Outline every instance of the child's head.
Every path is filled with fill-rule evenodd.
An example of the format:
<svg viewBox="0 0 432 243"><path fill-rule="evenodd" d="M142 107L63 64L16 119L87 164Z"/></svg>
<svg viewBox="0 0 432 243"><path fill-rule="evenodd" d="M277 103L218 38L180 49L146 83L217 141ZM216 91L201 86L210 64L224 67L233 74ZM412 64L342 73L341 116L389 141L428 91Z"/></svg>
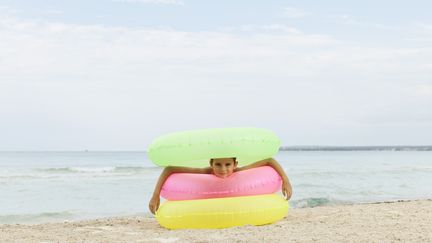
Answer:
<svg viewBox="0 0 432 243"><path fill-rule="evenodd" d="M235 157L231 158L218 158L210 159L210 166L211 166L213 170L213 174L217 176L217 177L224 178L228 177L233 173L237 166L237 162Z"/></svg>

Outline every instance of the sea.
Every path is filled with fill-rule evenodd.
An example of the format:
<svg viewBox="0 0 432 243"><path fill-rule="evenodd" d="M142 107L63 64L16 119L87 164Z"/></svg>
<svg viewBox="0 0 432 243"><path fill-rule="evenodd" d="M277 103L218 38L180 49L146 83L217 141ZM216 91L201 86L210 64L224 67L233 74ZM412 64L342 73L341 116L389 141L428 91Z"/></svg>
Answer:
<svg viewBox="0 0 432 243"><path fill-rule="evenodd" d="M156 182L162 170L151 162L144 151L132 152L109 152L84 151L80 152L0 152L0 224L59 222L119 216L152 216L147 208ZM376 149L359 149L336 149L324 150L308 149L304 150L298 149L279 151L275 158L283 167L291 182L293 189L293 195L290 201L290 207L312 207L327 205L349 204L432 198L432 152L413 148L408 150Z"/></svg>

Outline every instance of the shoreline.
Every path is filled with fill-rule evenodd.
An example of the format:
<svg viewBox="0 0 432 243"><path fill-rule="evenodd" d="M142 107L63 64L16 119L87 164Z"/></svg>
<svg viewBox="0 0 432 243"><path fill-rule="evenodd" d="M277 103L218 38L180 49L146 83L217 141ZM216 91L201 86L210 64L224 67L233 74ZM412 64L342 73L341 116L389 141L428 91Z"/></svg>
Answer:
<svg viewBox="0 0 432 243"><path fill-rule="evenodd" d="M194 229L168 230L159 226L155 218L146 216L135 216L104 218L78 221L36 224L0 224L0 241L9 242L80 242L84 241L97 242L217 242L291 242L296 241L305 242L328 241L361 242L392 242L397 241L432 242L432 226L429 221L432 216L432 199L422 199L420 200L404 200L314 207L310 208L296 208L290 209L288 215L282 220L273 224L260 226L245 226L222 229Z"/></svg>
<svg viewBox="0 0 432 243"><path fill-rule="evenodd" d="M47 213L34 214L22 215L3 215L5 216L14 217L39 216L39 219L31 219L23 220L12 222L0 222L0 226L5 225L35 225L57 223L72 223L88 221L99 220L122 218L155 218L155 216L149 212L145 212L132 214L127 214L106 216L102 215L98 216L77 216L70 218L48 218L42 219L47 216L43 216L56 213L47 212ZM331 203L319 204L315 206L299 206L301 207L293 206L292 201L289 206L289 210L312 208L323 207L332 207L343 206L371 204L384 204L400 202L423 201L432 201L432 198L426 198L406 199L393 199L382 201L375 201L353 202L347 202ZM64 212L68 213L67 211Z"/></svg>

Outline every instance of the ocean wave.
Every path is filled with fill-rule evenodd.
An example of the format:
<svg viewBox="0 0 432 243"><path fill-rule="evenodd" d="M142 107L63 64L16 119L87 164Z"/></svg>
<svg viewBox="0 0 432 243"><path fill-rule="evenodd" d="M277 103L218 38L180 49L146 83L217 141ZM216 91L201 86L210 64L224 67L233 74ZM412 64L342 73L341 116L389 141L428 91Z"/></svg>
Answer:
<svg viewBox="0 0 432 243"><path fill-rule="evenodd" d="M414 166L412 167L407 167L391 168L385 169L387 168L380 169L376 168L368 169L368 168L356 170L349 170L332 171L328 170L314 171L295 171L289 172L291 176L300 176L313 177L317 176L332 177L337 177L356 176L363 175L368 174L366 175L395 174L418 173L432 173L432 167L428 166Z"/></svg>
<svg viewBox="0 0 432 243"><path fill-rule="evenodd" d="M70 211L62 211L60 212L47 212L32 214L16 214L4 215L0 215L0 223L3 224L29 223L35 223L48 222L66 220L70 220L74 219L77 215L74 213Z"/></svg>
<svg viewBox="0 0 432 243"><path fill-rule="evenodd" d="M290 201L290 205L295 208L302 208L313 207L329 205L341 204L345 203L340 201L331 199L329 198L322 197L318 197L316 198L305 198L297 200Z"/></svg>
<svg viewBox="0 0 432 243"><path fill-rule="evenodd" d="M160 168L156 167L151 167L129 166L106 166L104 167L69 167L51 168L35 169L36 171L46 173L60 174L65 173L65 174L74 173L135 173L150 172L154 171Z"/></svg>
<svg viewBox="0 0 432 243"><path fill-rule="evenodd" d="M77 177L111 177L124 176L145 175L152 174L159 171L161 169L158 167L151 167L129 166L114 166L92 167L65 167L43 168L37 168L21 170L0 170L0 182L6 180L45 179L66 178Z"/></svg>
<svg viewBox="0 0 432 243"><path fill-rule="evenodd" d="M66 173L96 173L113 172L115 169L115 167L62 167L58 168L51 168L35 169L36 171L46 173L53 173L57 174Z"/></svg>
<svg viewBox="0 0 432 243"><path fill-rule="evenodd" d="M299 183L301 184L296 184L295 187L298 188L327 188L330 186L322 184L310 183Z"/></svg>

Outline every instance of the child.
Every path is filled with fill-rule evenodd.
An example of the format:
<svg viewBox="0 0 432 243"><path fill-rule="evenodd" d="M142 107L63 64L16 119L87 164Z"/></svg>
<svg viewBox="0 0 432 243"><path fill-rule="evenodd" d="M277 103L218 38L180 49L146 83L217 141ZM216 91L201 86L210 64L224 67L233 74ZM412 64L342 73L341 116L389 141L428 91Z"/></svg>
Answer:
<svg viewBox="0 0 432 243"><path fill-rule="evenodd" d="M158 181L155 187L153 195L149 203L149 209L154 215L159 207L160 201L160 192L163 185L166 180L171 174L176 173L192 173L209 174L213 174L218 177L223 178L229 177L232 173L262 166L270 166L278 172L282 179L282 192L287 201L291 198L292 192L292 188L287 176L282 168L277 161L272 158L259 161L246 166L237 168L237 163L236 158L219 158L215 159L210 159L210 167L202 168L179 167L173 166L169 166L165 168L160 176Z"/></svg>

